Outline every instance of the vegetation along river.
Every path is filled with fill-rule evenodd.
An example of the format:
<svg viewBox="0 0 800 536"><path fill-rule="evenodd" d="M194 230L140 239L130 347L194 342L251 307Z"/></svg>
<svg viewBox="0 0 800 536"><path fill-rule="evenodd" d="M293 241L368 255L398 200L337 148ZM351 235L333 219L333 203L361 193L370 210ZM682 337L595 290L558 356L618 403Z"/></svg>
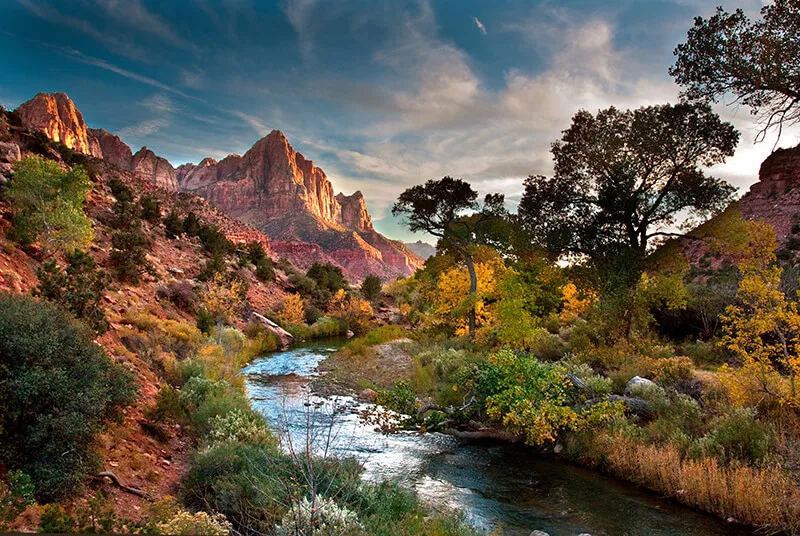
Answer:
<svg viewBox="0 0 800 536"><path fill-rule="evenodd" d="M367 407L346 397L321 398L310 395L309 381L316 373L317 365L338 347L338 343L325 342L299 346L261 358L243 370L253 406L298 444L313 436L316 450L328 446L340 456L355 456L363 463L367 480L399 479L416 490L432 507L461 509L473 524L488 531L500 528L503 534L527 536L532 530L542 530L553 536L575 536L586 533L596 536L681 536L744 535L752 532L726 525L714 518L681 506L638 487L562 461L551 456L543 456L522 446L492 442L469 442L438 433L420 434L415 433L381 434L359 417L357 411Z"/></svg>

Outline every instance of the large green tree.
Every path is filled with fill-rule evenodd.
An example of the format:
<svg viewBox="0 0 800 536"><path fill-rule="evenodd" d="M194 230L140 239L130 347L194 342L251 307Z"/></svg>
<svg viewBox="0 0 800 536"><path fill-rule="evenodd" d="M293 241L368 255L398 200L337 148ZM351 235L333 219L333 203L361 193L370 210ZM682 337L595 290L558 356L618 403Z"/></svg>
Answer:
<svg viewBox="0 0 800 536"><path fill-rule="evenodd" d="M723 181L706 174L701 167L717 164L733 155L739 136L732 125L723 121L706 105L666 105L644 107L633 111L622 111L612 107L593 114L583 110L574 115L572 124L551 147L555 162L554 177L532 176L527 179L518 214L520 222L535 242L560 255L584 255L595 258L609 252L627 250L631 256L643 258L654 238L682 235L677 229L691 226L725 207L731 199L735 189Z"/></svg>
<svg viewBox="0 0 800 536"><path fill-rule="evenodd" d="M413 232L423 231L439 238L458 252L465 262L470 278L469 297L473 299L477 290L477 277L474 266L473 255L473 247L478 241L477 236L482 224L497 218L505 214L503 195L497 194L487 194L482 207L477 200L478 194L468 183L460 179L446 176L439 180L429 180L425 184L414 186L404 191L399 197L392 210L393 215L406 218L409 229ZM469 334L474 335L476 324L474 306L469 313ZM477 217L465 217L465 211L477 212Z"/></svg>
<svg viewBox="0 0 800 536"><path fill-rule="evenodd" d="M23 244L28 244L39 240L46 255L55 251L68 251L74 248L86 246L94 237L91 222L84 213L83 206L91 186L88 176L82 167L78 166L71 170L62 170L58 163L36 156L30 156L16 163L13 177L5 194L6 198L10 201L14 216L14 234L16 239Z"/></svg>
<svg viewBox="0 0 800 536"><path fill-rule="evenodd" d="M730 14L721 8L710 18L697 17L693 28L689 30L686 42L675 48L676 64L669 70L677 83L685 88L682 96L690 101L709 103L722 101L728 96L730 104L744 104L763 120L760 140L771 127L781 128L800 122L800 0L776 0L761 9L761 20L751 21L740 8Z"/></svg>

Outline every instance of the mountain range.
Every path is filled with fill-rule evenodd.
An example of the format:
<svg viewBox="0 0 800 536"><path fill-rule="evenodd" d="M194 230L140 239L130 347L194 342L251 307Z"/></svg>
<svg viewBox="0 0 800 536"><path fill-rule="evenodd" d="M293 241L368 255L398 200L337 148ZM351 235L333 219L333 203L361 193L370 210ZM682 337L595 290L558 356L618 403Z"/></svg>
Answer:
<svg viewBox="0 0 800 536"><path fill-rule="evenodd" d="M16 111L25 126L42 131L52 140L129 172L168 192L184 192L202 197L220 210L243 223L263 232L270 238L270 249L274 256L286 258L303 269L315 262L329 262L342 268L350 280L357 281L372 273L386 279L412 274L424 260L401 242L389 239L375 230L363 196L359 190L351 195L334 194L333 186L323 170L294 149L282 131L275 130L255 143L244 155L232 154L219 161L210 158L176 167L144 146L136 153L117 136L103 129L88 128L80 111L65 93L40 93L18 107Z"/></svg>

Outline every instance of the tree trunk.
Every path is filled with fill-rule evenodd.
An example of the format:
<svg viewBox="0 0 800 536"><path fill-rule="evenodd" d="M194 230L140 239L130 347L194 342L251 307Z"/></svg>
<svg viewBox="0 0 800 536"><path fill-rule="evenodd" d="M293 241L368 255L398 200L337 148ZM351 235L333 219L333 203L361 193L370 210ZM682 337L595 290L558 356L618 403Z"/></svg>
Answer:
<svg viewBox="0 0 800 536"><path fill-rule="evenodd" d="M476 293L477 289L477 277L474 266L472 256L468 254L464 254L465 262L469 273L470 281L469 298L472 299ZM473 302L469 312L469 326L468 328L470 337L473 337L476 329L476 315L475 306Z"/></svg>

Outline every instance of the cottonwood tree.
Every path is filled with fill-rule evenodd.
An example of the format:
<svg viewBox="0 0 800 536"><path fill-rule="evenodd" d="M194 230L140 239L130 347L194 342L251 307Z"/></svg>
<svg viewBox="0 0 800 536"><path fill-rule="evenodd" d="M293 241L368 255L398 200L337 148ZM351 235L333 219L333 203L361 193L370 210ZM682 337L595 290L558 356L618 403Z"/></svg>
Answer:
<svg viewBox="0 0 800 536"><path fill-rule="evenodd" d="M519 221L535 242L560 255L585 255L593 258L611 251L630 250L634 257L643 258L656 237L685 236L674 229L681 220L680 228L689 228L724 208L731 200L735 188L723 181L706 174L701 168L723 162L733 154L740 136L732 125L723 121L706 105L668 104L624 111L612 107L593 114L582 110L573 117L572 124L551 147L555 162L554 177L532 176L526 179L518 215Z"/></svg>
<svg viewBox="0 0 800 536"><path fill-rule="evenodd" d="M731 95L731 104L742 104L751 108L753 114L761 117L763 127L756 141L762 140L769 129L776 126L779 134L784 125L789 126L800 121L800 0L776 0L761 9L761 20L751 21L740 8L730 14L721 8L710 18L697 17L693 28L689 30L687 41L676 48L677 61L670 71L677 83L685 88L681 96L690 101L706 103L718 102Z"/></svg>
<svg viewBox="0 0 800 536"><path fill-rule="evenodd" d="M481 224L500 217L506 213L503 207L504 197L500 194L487 194L482 207L477 201L478 194L468 183L460 179L446 176L439 180L429 180L425 184L413 186L402 193L391 210L393 215L405 218L411 232L423 231L439 238L458 252L464 260L470 277L469 298L474 300L477 289L477 281L472 250L477 241L476 236ZM475 309L471 306L469 316L469 335L474 335L476 326ZM464 218L464 211L473 211L479 215L474 218Z"/></svg>
<svg viewBox="0 0 800 536"><path fill-rule="evenodd" d="M588 258L601 275L604 292L603 302L621 316L624 333L628 336L632 325L635 287L641 275L647 253L657 239L687 235L682 232L724 208L731 200L734 188L723 181L706 174L701 167L715 165L733 155L739 136L733 126L720 120L707 104L668 104L624 111L611 107L595 114L580 110L573 118L572 124L552 146L556 169L553 177L532 176L527 179L518 212L519 223L528 232L532 242L561 257Z"/></svg>

